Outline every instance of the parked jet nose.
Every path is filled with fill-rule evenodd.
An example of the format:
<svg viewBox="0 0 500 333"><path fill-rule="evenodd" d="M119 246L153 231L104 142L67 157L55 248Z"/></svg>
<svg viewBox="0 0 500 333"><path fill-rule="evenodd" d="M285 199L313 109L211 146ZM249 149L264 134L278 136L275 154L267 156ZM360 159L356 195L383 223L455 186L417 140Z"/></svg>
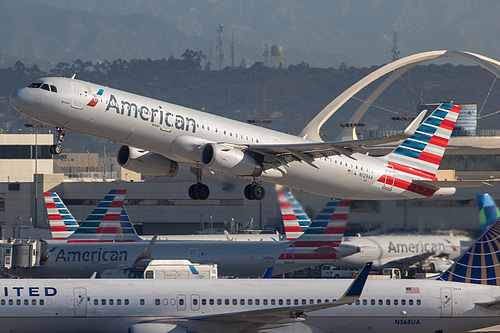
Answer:
<svg viewBox="0 0 500 333"><path fill-rule="evenodd" d="M10 96L10 102L13 107L19 111L21 111L22 107L26 105L28 102L29 93L26 90L26 88L22 88L13 92Z"/></svg>

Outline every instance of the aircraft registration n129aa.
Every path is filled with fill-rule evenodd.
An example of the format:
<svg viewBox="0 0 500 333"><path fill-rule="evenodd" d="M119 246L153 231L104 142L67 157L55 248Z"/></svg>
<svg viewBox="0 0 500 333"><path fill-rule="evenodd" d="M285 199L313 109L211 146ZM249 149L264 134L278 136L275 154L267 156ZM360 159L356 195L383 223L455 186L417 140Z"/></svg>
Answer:
<svg viewBox="0 0 500 333"><path fill-rule="evenodd" d="M72 78L45 77L37 80L28 87L16 90L10 97L11 104L20 112L31 118L56 127L58 131L58 142L50 148L52 153L60 154L62 150L61 144L66 130L123 144L118 153L118 163L127 169L153 176L176 176L179 162L190 166L197 179L188 192L191 199L207 199L210 192L208 186L202 183L202 170L251 179L252 183L245 187L245 198L262 200L265 195L264 187L259 183L259 179L325 196L347 199L386 200L419 198L454 195L457 186L479 186L471 182L438 181L436 173L460 110L459 106L444 102L420 125L425 113L421 113L408 127L404 133L391 137L350 141L318 142L180 106ZM400 140L406 138L393 152L381 157L373 157L360 152L366 151L363 147Z"/></svg>
<svg viewBox="0 0 500 333"><path fill-rule="evenodd" d="M4 279L0 291L0 323L4 332L81 332L131 333L204 332L257 332L279 330L290 332L392 332L401 330L405 332L463 332L500 323L500 261L499 254L500 221L496 221L446 272L435 279L410 280L406 279L392 280L366 279L372 264L367 264L355 280L321 279L198 279L192 280L166 279Z"/></svg>

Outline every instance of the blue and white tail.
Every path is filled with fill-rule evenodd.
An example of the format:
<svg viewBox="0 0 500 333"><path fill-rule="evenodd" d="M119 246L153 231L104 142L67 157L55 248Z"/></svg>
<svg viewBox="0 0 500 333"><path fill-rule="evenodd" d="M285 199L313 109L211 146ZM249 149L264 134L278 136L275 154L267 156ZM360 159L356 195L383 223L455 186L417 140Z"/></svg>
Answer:
<svg viewBox="0 0 500 333"><path fill-rule="evenodd" d="M44 196L49 223L53 239L56 240L64 239L71 235L79 226L77 222L65 205L56 192L44 192Z"/></svg>
<svg viewBox="0 0 500 333"><path fill-rule="evenodd" d="M284 226L285 234L288 241L293 240L301 236L307 229L311 225L311 220L304 211L302 207L291 193L290 191L286 190L282 190L277 192Z"/></svg>
<svg viewBox="0 0 500 333"><path fill-rule="evenodd" d="M484 232L480 238L473 243L471 247L458 258L452 266L437 278L438 280L487 285L500 285L500 220L497 220L488 230Z"/></svg>
<svg viewBox="0 0 500 333"><path fill-rule="evenodd" d="M445 102L435 109L420 125L412 136L404 140L395 150L384 157L395 170L407 173L413 176L417 176L422 179L437 180L435 176L449 140L454 126L459 114L461 107Z"/></svg>
<svg viewBox="0 0 500 333"><path fill-rule="evenodd" d="M140 240L123 206L124 199L126 194L126 190L111 190L106 197L101 200L101 201L87 218L71 236L67 237L67 242L71 243L78 242L123 242Z"/></svg>
<svg viewBox="0 0 500 333"><path fill-rule="evenodd" d="M478 205L479 211L479 220L483 231L485 231L495 223L500 217L500 211L492 197L489 194L486 193L482 194L477 194Z"/></svg>

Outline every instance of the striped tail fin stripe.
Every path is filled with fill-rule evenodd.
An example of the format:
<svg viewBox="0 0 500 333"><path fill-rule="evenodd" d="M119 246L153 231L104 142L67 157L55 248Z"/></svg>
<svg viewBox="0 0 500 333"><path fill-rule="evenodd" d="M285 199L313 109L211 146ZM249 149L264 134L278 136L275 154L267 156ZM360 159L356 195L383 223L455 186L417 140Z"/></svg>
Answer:
<svg viewBox="0 0 500 333"><path fill-rule="evenodd" d="M391 153L387 156L389 161L418 168L423 171L435 175L438 168L447 145L452 131L459 114L461 107L448 103L443 103L419 126L413 135L405 140Z"/></svg>
<svg viewBox="0 0 500 333"><path fill-rule="evenodd" d="M301 236L311 223L311 221L298 202L289 191L278 191L278 197L279 203L284 225L285 233L288 240L293 240Z"/></svg>
<svg viewBox="0 0 500 333"><path fill-rule="evenodd" d="M487 285L500 285L500 264L499 260L500 250L500 220L498 220L459 258L455 262L450 268L437 278L438 280Z"/></svg>
<svg viewBox="0 0 500 333"><path fill-rule="evenodd" d="M74 233L68 238L68 242L104 242L127 241L134 241L139 239L127 214L123 207L124 200L126 194L126 190L111 190L101 201L87 218Z"/></svg>
<svg viewBox="0 0 500 333"><path fill-rule="evenodd" d="M79 226L75 219L64 204L56 192L44 192L44 198L48 217L52 235L53 239L58 240L66 238L72 234Z"/></svg>

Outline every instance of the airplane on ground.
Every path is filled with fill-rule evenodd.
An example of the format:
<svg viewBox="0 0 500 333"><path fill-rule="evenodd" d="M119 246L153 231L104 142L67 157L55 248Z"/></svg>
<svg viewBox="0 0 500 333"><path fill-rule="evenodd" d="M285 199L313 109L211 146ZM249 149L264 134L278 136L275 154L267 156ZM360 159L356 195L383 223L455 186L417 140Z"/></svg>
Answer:
<svg viewBox="0 0 500 333"><path fill-rule="evenodd" d="M403 330L410 333L433 332L462 332L500 324L500 256L498 242L500 235L500 219L489 229L445 272L435 279L410 280L406 279L390 280L367 279L371 264L367 264L355 280L269 279L190 280L134 279L5 279L0 296L0 319L2 330L12 332L103 332L110 333L263 332L366 332L383 333Z"/></svg>
<svg viewBox="0 0 500 333"><path fill-rule="evenodd" d="M89 277L95 272L99 273L106 269L133 263L146 255L155 259L186 259L194 263L206 264L217 263L220 276L259 277L270 267L274 267L273 273L277 275L329 262L342 255L347 255L357 252L357 248L351 248L347 246L339 246L344 233L331 232L328 226L324 226L322 232L317 230L306 231L302 236L292 241L260 242L257 246L255 242L243 241L192 241L156 240L155 236L151 241L143 240L137 235L128 217L124 216L123 204L126 190L111 190L75 231L66 238L58 240L45 240L44 248L41 252L41 263L39 267L21 267L3 268L3 272L9 275L19 277ZM338 221L332 220L329 224L336 225Z"/></svg>
<svg viewBox="0 0 500 333"><path fill-rule="evenodd" d="M65 239L75 231L80 226L64 203L56 192L44 192L44 196L48 218L52 236L54 240ZM205 240L216 241L220 240L239 241L281 241L283 236L278 233L274 234L230 234L224 229L224 233L212 234L175 235L157 235L157 240ZM131 222L124 206L121 215L121 220ZM151 240L153 235L139 235L140 239Z"/></svg>
<svg viewBox="0 0 500 333"><path fill-rule="evenodd" d="M410 267L418 266L427 268L432 271L436 269L434 261L442 258L455 259L460 255L462 242L470 242L470 237L459 235L401 235L390 235L343 237L341 245L360 248L359 252L336 259L331 265L342 268L359 269L363 267L366 262L373 262L373 269L377 270L387 267L396 267L406 270ZM288 239L299 236L302 232L296 232L300 227L309 225L311 221L291 192L287 190L280 190L279 193L281 210L284 222L286 219L285 231ZM336 201L340 205L348 208L342 212L346 221L349 210L350 201L346 200L330 199L327 206ZM322 219L321 212L314 221ZM293 232L290 238L289 231ZM292 211L287 207L293 207Z"/></svg>
<svg viewBox="0 0 500 333"><path fill-rule="evenodd" d="M458 186L476 186L485 184L480 182L438 181L436 173L460 110L459 106L444 102L421 124L425 111L421 112L402 134L391 137L348 141L318 142L218 116L77 79L73 78L49 77L39 79L27 87L19 89L11 94L10 101L14 108L28 117L56 127L58 134L57 144L51 146L51 152L59 155L62 151L62 143L66 130L123 144L118 153L118 163L124 168L148 175L172 177L176 175L179 162L188 165L196 176L196 183L190 186L188 193L191 199L207 199L210 192L208 186L202 183L202 171L226 174L231 176L253 179L244 189L245 198L261 200L265 195L264 187L259 183L259 179L325 196L349 199L390 200L433 197L454 195ZM405 139L393 152L381 157L367 156L365 147L401 140Z"/></svg>

